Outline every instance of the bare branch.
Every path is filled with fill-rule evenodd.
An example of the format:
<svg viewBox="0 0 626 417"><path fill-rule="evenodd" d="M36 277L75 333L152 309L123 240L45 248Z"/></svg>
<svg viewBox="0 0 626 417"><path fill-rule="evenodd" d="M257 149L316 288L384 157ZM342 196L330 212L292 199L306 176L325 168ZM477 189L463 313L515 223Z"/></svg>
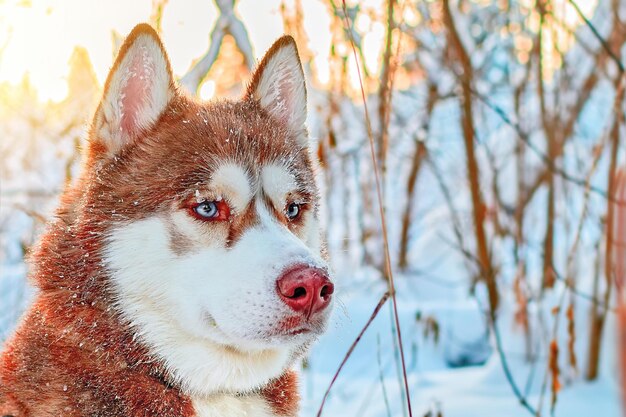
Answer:
<svg viewBox="0 0 626 417"><path fill-rule="evenodd" d="M190 92L196 94L200 85L215 62L222 44L223 39L226 34L232 35L237 46L244 56L247 66L251 69L254 65L254 57L251 45L247 31L243 23L236 14L234 10L236 0L214 0L219 10L219 16L211 32L209 50L192 67L180 80L180 84Z"/></svg>
<svg viewBox="0 0 626 417"><path fill-rule="evenodd" d="M400 355L402 367L406 398L409 417L412 417L412 412L404 352L403 347L400 323L399 319L394 281L389 249L388 236L380 176L376 156L371 124L359 64L358 66L357 52L354 41L351 34L351 44L356 65L364 111L365 120L370 146L370 151L375 180L379 212L383 236L384 256L389 291L391 295L393 308L393 313L397 334L398 348ZM347 8L345 0L341 0L344 12L346 28L348 28L348 33L352 34L349 21L347 17Z"/></svg>
<svg viewBox="0 0 626 417"><path fill-rule="evenodd" d="M615 63L618 67L622 74L625 70L624 66L621 61L616 55L611 48L608 42L600 35L598 31L588 18L584 14L574 0L568 0L569 2L575 9L578 14L589 28Z"/></svg>
<svg viewBox="0 0 626 417"><path fill-rule="evenodd" d="M365 332L376 317L381 309L388 299L391 293L386 292L381 298L369 319L366 323L361 330L359 334L350 347L340 365L334 375L323 397L322 401L318 410L317 417L322 416L323 408L333 386L341 371L357 345L360 341Z"/></svg>
<svg viewBox="0 0 626 417"><path fill-rule="evenodd" d="M485 229L485 206L480 189L480 174L474 148L474 127L472 101L472 84L473 71L470 59L457 31L450 8L449 0L443 0L444 20L448 28L448 34L462 68L462 72L458 77L461 83L462 93L462 116L461 120L465 146L467 171L472 201L472 208L478 257L483 277L488 291L491 314L495 317L498 306L499 300L495 274L490 255Z"/></svg>

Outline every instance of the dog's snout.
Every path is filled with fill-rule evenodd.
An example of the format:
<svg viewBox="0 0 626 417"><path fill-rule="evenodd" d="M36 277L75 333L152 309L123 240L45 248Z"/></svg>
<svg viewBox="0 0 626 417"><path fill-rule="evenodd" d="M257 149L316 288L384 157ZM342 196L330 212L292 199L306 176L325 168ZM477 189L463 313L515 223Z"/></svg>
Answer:
<svg viewBox="0 0 626 417"><path fill-rule="evenodd" d="M280 297L292 310L304 314L307 318L327 307L330 303L332 295L334 291L334 286L324 271L318 268L306 266L298 266L288 270L279 277L277 281L277 290Z"/></svg>

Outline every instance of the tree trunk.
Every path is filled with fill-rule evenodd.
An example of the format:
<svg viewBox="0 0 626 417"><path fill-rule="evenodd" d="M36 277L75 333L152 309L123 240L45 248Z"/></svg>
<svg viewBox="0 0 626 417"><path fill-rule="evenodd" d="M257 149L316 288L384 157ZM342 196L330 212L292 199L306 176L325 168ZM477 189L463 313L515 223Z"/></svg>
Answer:
<svg viewBox="0 0 626 417"><path fill-rule="evenodd" d="M413 157L410 171L407 183L407 203L402 217L401 238L399 252L399 268L405 270L408 265L408 259L409 233L411 222L411 214L413 210L415 198L414 197L414 193L421 166L427 151L423 141L418 141L416 144L416 148Z"/></svg>
<svg viewBox="0 0 626 417"><path fill-rule="evenodd" d="M602 333L607 312L609 308L613 278L614 259L613 258L615 204L608 200L607 205L606 228L604 276L605 280L605 290L602 304L598 299L598 282L594 286L594 301L591 312L591 326L588 365L585 377L589 380L594 380L598 377L601 348ZM616 95L614 106L615 115L611 131L611 140L610 161L607 190L607 195L614 200L616 194L615 185L617 161L617 155L619 148L619 132L621 123L622 105L624 98L624 74L620 74L616 79Z"/></svg>
<svg viewBox="0 0 626 417"><path fill-rule="evenodd" d="M491 318L494 322L499 302L495 271L492 265L485 229L486 209L480 190L480 173L474 150L474 127L472 101L472 86L473 72L470 59L463 45L456 29L450 7L449 0L444 0L444 21L448 29L448 35L451 46L456 52L462 70L459 76L462 90L461 99L461 121L466 154L466 166L471 195L473 220L475 231L476 247L481 277L486 283L488 294Z"/></svg>
<svg viewBox="0 0 626 417"><path fill-rule="evenodd" d="M379 93L379 106L378 110L380 130L378 140L378 158L381 175L381 181L384 187L385 182L387 166L386 162L389 145L389 134L388 130L390 118L391 108L392 78L391 58L392 40L394 25L394 15L393 15L395 0L387 0L387 19L386 38L381 71Z"/></svg>

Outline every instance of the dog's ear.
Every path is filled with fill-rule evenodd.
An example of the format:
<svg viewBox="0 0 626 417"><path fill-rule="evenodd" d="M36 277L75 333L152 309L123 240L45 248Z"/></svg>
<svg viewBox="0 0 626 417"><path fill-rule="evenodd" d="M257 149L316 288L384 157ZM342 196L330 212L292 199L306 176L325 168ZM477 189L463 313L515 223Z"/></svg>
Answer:
<svg viewBox="0 0 626 417"><path fill-rule="evenodd" d="M280 38L272 45L256 69L246 93L247 98L257 100L264 109L274 117L285 122L293 130L298 132L303 130L306 117L306 90L304 74L298 54L296 43L292 37L287 35Z"/></svg>
<svg viewBox="0 0 626 417"><path fill-rule="evenodd" d="M158 35L152 27L147 24L138 24L126 39L107 78L102 99L94 117L92 128L92 140L105 147L107 154L114 154L137 138L141 133L151 128L160 116L176 92L169 60Z"/></svg>

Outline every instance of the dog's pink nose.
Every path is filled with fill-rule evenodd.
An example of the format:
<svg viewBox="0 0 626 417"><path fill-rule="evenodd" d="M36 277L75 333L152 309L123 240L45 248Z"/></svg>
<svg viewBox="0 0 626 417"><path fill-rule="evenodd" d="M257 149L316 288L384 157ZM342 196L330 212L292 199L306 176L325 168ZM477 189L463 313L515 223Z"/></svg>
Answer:
<svg viewBox="0 0 626 417"><path fill-rule="evenodd" d="M331 296L334 291L334 286L324 271L320 269L301 265L288 270L277 280L277 290L280 297L287 305L295 311L303 314L308 318L315 313L321 311L330 304Z"/></svg>

